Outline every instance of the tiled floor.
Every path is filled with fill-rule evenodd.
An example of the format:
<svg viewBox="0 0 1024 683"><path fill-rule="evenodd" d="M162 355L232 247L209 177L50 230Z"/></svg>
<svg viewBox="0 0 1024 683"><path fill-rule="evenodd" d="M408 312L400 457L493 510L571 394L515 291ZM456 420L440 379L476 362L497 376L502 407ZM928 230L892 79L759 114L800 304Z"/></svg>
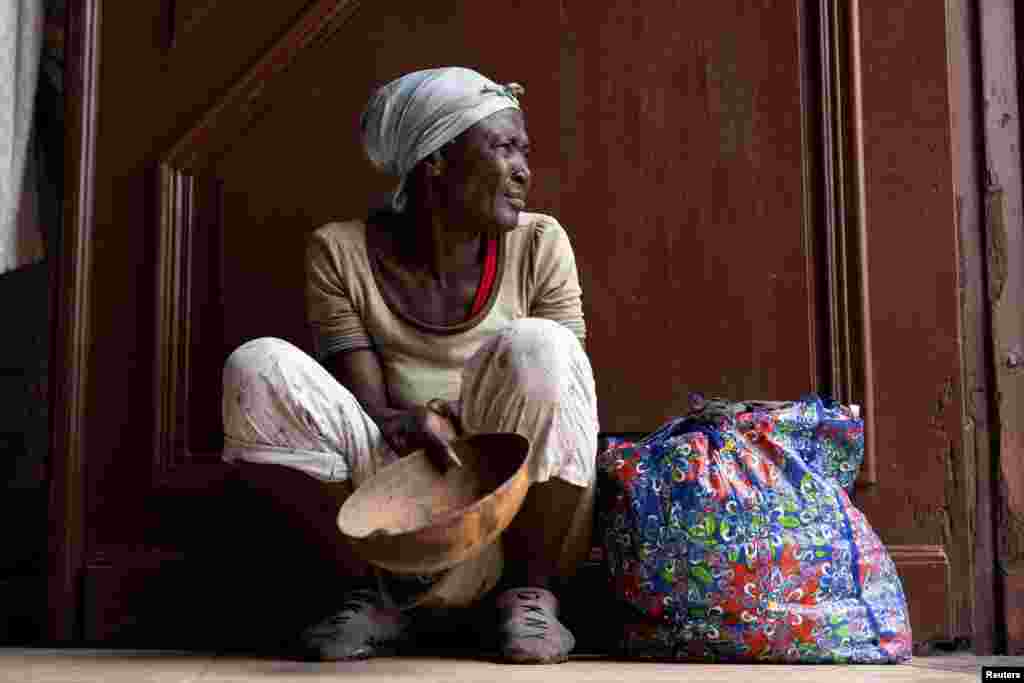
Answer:
<svg viewBox="0 0 1024 683"><path fill-rule="evenodd" d="M268 659L169 652L131 651L0 649L0 682L23 683L236 683L256 681L273 683L358 680L362 683L385 681L509 683L547 681L602 683L634 682L710 683L719 682L795 683L824 681L828 683L930 681L981 681L980 666L993 663L1024 667L1024 658L977 658L966 655L914 659L909 665L881 667L749 666L630 663L611 661L597 657L578 657L566 664L543 667L502 665L484 661L418 657L381 659L348 663L307 663Z"/></svg>

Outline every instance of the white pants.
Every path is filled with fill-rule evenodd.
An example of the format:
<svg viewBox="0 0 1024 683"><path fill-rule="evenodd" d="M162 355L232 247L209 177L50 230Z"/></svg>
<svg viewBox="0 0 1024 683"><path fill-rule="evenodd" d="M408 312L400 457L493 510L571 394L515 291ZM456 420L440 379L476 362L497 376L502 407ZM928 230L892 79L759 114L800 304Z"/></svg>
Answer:
<svg viewBox="0 0 1024 683"><path fill-rule="evenodd" d="M590 363L579 341L565 327L553 321L527 318L514 322L483 344L464 367L461 390L462 422L466 434L513 431L529 438L531 484L555 477L588 490L573 519L565 553L579 553L571 548L588 542L595 479L598 426L595 386ZM232 353L225 364L223 406L225 460L275 464L294 468L325 482L351 481L356 488L396 457L373 420L365 413L354 396L315 360L290 343L273 337L248 341ZM473 603L497 582L502 563L500 544L495 544L476 557L449 571L446 577L414 602L428 606L462 606Z"/></svg>
<svg viewBox="0 0 1024 683"><path fill-rule="evenodd" d="M355 488L396 457L376 426L352 394L312 358L285 340L261 338L246 342L229 356L224 369L223 417L225 440L224 460L276 464L295 468L325 482L351 480ZM594 379L589 361L578 340L563 326L549 320L526 318L511 324L482 345L464 368L461 393L462 423L466 434L489 432L516 432L530 439L530 483L543 482L554 476L582 488L594 482L598 424Z"/></svg>

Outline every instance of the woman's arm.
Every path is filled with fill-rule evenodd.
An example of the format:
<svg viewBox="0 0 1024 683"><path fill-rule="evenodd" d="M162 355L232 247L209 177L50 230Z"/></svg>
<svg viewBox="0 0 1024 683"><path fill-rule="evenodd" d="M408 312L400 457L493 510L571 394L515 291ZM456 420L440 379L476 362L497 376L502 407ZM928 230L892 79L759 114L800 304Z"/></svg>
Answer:
<svg viewBox="0 0 1024 683"><path fill-rule="evenodd" d="M395 409L389 405L382 367L375 351L371 349L359 349L346 352L336 353L327 358L324 363L331 374L352 393L369 416L376 422L384 437L400 457L422 448L426 450L428 456L442 470L446 468L450 458L448 443L457 437L457 430L452 420L425 406L404 410Z"/></svg>
<svg viewBox="0 0 1024 683"><path fill-rule="evenodd" d="M533 225L533 241L530 247L533 251L534 287L529 305L529 316L549 319L564 325L571 330L585 348L586 329L582 304L582 295L574 252L567 234L562 226L551 216L541 216Z"/></svg>
<svg viewBox="0 0 1024 683"><path fill-rule="evenodd" d="M358 349L334 354L325 359L325 365L331 374L354 395L367 414L378 424L402 412L389 406L383 372L376 352L371 349Z"/></svg>
<svg viewBox="0 0 1024 683"><path fill-rule="evenodd" d="M359 312L350 295L345 275L348 265L344 258L345 231L352 226L331 224L313 233L308 244L306 293L307 313L324 365L333 376L353 394L363 409L378 426L384 438L400 457L418 449L426 449L428 456L443 469L450 457L448 444L457 434L450 420L424 406L406 410L399 410L390 405L383 371L378 354L372 347L372 341L364 326Z"/></svg>

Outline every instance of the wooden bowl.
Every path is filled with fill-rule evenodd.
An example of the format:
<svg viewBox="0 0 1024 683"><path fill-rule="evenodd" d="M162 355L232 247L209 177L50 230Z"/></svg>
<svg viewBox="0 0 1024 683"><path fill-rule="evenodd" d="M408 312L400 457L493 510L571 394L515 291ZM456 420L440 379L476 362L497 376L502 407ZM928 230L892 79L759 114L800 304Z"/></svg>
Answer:
<svg viewBox="0 0 1024 683"><path fill-rule="evenodd" d="M337 519L338 528L362 558L377 566L398 574L431 574L443 571L474 556L496 540L518 513L529 487L528 467L529 439L514 433L476 434L451 444L462 463L461 467L452 466L442 475L421 450L405 457L379 471L352 494L341 507Z"/></svg>

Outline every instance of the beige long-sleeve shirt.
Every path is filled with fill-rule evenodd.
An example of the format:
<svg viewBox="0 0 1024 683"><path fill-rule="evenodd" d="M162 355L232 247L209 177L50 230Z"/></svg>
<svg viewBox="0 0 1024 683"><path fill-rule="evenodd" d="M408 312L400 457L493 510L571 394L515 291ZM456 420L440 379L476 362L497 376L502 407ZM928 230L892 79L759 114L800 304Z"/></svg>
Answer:
<svg viewBox="0 0 1024 683"><path fill-rule="evenodd" d="M521 212L519 226L499 239L497 273L488 301L477 314L457 325L439 326L419 321L391 307L377 286L366 245L366 225L365 221L331 222L312 233L307 250L307 316L313 332L318 357L322 359L339 352L372 347L379 355L391 404L398 408L424 404L432 398L457 399L460 393L462 368L482 342L512 321L524 317L548 318L566 326L582 341L586 334L575 258L567 234L554 218L541 214Z"/></svg>

